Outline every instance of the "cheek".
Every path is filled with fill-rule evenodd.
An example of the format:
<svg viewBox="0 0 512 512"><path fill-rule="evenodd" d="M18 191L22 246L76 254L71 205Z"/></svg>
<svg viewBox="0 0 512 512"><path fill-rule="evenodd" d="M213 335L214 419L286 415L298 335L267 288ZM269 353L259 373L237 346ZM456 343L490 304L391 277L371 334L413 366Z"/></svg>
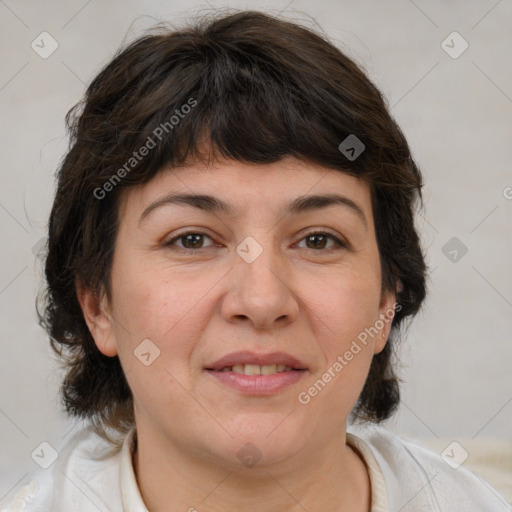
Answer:
<svg viewBox="0 0 512 512"><path fill-rule="evenodd" d="M158 415L159 411L180 410L190 409L190 395L184 390L189 388L189 359L196 340L205 326L201 324L207 316L199 316L196 311L199 298L207 292L193 287L188 290L187 281L176 271L174 278L170 279L171 272L159 272L154 268L146 268L143 263L120 261L117 273L113 274L112 285L114 293L115 334L121 363L128 382L133 394L136 407L144 410L146 415Z"/></svg>
<svg viewBox="0 0 512 512"><path fill-rule="evenodd" d="M317 317L316 324L324 336L317 338L326 340L326 348L331 357L345 350L347 345L362 332L374 324L378 318L380 299L380 276L370 269L365 272L360 269L352 269L332 275L327 279L312 281L307 289L314 291L308 295L308 303L313 311L312 318Z"/></svg>
<svg viewBox="0 0 512 512"><path fill-rule="evenodd" d="M319 418L324 422L337 427L345 421L356 402L361 392L368 374L374 353L374 342L364 329L368 329L374 324L377 301L368 299L369 295L362 288L345 294L337 293L336 298L319 310L318 330L315 334L324 356L322 367L314 374L298 398L301 407L306 407L310 415Z"/></svg>
<svg viewBox="0 0 512 512"><path fill-rule="evenodd" d="M332 414L334 418L339 417L339 407L343 408L355 402L364 384L374 353L374 342L371 329L379 318L380 288L380 276L370 269L366 272L359 272L347 271L316 284L315 293L310 295L308 300L312 310L311 320L316 326L315 336L324 354L324 365L315 377L317 384L312 392L318 394L317 406L326 407L328 415Z"/></svg>
<svg viewBox="0 0 512 512"><path fill-rule="evenodd" d="M171 279L171 272L151 266L148 261L150 258L143 259L129 258L121 256L117 259L115 269L112 274L112 282L116 319L125 326L131 335L135 334L160 339L163 333L172 329L175 324L186 314L187 308L190 309L190 301L194 299L192 293L185 294L179 275Z"/></svg>
<svg viewBox="0 0 512 512"><path fill-rule="evenodd" d="M152 264L150 257L142 259L118 257L116 270L112 275L112 281L116 339L121 359L128 369L133 364L133 353L143 341L148 339L158 347L159 357L155 362L161 364L165 360L166 367L181 380L185 378L188 361L196 343L208 323L211 313L205 310L209 292L218 280L218 276L205 273L199 278L189 271L160 264Z"/></svg>

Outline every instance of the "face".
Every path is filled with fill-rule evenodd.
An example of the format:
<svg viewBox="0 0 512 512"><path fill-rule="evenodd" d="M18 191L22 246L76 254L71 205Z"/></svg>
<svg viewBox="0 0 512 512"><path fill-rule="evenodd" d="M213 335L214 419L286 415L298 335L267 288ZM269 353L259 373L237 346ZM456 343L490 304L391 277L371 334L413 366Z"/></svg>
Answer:
<svg viewBox="0 0 512 512"><path fill-rule="evenodd" d="M88 292L81 295L82 306L98 348L108 356L118 355L134 397L137 427L186 453L228 465L237 464L244 450L256 450L261 465L288 461L324 450L342 429L362 389L374 353L382 350L388 337L395 296L391 293L381 294L381 272L368 184L354 177L289 157L269 165L250 165L230 160L211 165L199 164L161 172L147 184L125 190L120 207L120 224L113 257L111 299L95 307ZM309 196L338 195L337 200L313 199Z"/></svg>

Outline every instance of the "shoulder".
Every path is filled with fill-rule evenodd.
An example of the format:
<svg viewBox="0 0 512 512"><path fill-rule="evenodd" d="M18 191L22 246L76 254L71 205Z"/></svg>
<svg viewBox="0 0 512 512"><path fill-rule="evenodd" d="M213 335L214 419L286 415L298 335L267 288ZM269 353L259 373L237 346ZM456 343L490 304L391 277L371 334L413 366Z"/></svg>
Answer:
<svg viewBox="0 0 512 512"><path fill-rule="evenodd" d="M109 443L96 434L91 425L87 424L78 428L70 438L59 446L54 447L56 459L47 469L40 468L32 474L28 482L12 494L6 502L0 504L0 512L13 512L21 510L29 512L54 512L72 510L88 511L109 510L122 510L119 477L121 447Z"/></svg>
<svg viewBox="0 0 512 512"><path fill-rule="evenodd" d="M499 494L486 483L459 463L462 459L455 444L444 451L444 457L400 436L381 426L371 425L352 425L346 430L373 455L383 475L388 496L389 510L400 510L404 512L412 512L418 510L440 511L449 510L462 510L466 512L497 511L510 512L510 508Z"/></svg>

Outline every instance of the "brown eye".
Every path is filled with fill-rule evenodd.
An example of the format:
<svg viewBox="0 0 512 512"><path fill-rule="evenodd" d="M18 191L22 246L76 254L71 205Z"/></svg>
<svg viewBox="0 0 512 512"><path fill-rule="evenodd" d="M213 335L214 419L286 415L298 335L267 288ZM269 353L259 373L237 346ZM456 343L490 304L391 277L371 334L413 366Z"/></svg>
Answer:
<svg viewBox="0 0 512 512"><path fill-rule="evenodd" d="M305 236L301 241L304 240L306 241L306 248L314 250L321 250L326 248L328 244L329 240L334 241L336 247L345 247L347 246L336 237L330 234L321 232L313 232Z"/></svg>
<svg viewBox="0 0 512 512"><path fill-rule="evenodd" d="M199 234L189 234L181 237L179 238L184 241L183 242L183 246L186 248L190 248L195 249L201 248L202 245L204 241L202 240L203 235Z"/></svg>
<svg viewBox="0 0 512 512"><path fill-rule="evenodd" d="M179 235L164 244L164 246L178 251L189 250L194 250L203 249L209 246L204 246L204 238L212 239L208 235L198 232L187 232ZM176 245L176 241L181 241L181 245Z"/></svg>

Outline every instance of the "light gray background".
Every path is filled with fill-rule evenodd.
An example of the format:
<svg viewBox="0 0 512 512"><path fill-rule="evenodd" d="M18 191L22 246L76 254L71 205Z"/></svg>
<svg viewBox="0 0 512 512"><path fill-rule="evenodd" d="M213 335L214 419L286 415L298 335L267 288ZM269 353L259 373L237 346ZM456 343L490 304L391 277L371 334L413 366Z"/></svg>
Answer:
<svg viewBox="0 0 512 512"><path fill-rule="evenodd" d="M360 63L385 94L425 176L425 210L417 217L430 267L429 297L421 315L414 321L402 349L403 399L401 409L387 427L403 435L458 440L484 438L510 440L512 435L511 244L512 80L511 1L330 1L296 2L211 2L213 6L263 9L312 24L310 14L335 43ZM81 98L86 85L110 59L125 37L131 40L158 20L183 21L209 4L193 1L24 1L0 0L0 38L2 45L0 92L1 113L0 228L2 232L0 290L2 356L0 360L0 499L28 479L27 473L38 467L29 455L44 440L58 447L71 427L59 407L58 390L60 375L44 333L37 325L33 300L41 285L41 263L33 254L43 236L53 193L53 174L68 145L63 120L68 109ZM455 30L470 44L467 50L455 60L446 53L440 43ZM58 49L45 60L31 48L31 44L45 30L58 42ZM454 263L442 251L451 237L457 237L467 248L467 253ZM460 50L460 40L447 43Z"/></svg>

